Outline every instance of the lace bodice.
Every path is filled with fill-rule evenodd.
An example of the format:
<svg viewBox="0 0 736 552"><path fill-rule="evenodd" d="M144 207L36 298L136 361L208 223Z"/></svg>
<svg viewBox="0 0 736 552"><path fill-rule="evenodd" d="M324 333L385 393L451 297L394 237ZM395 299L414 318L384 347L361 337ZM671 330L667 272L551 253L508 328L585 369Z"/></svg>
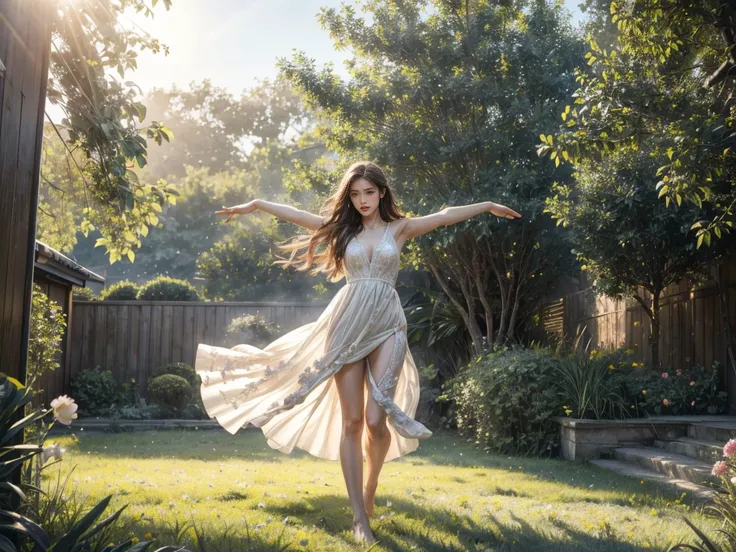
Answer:
<svg viewBox="0 0 736 552"><path fill-rule="evenodd" d="M398 276L399 264L399 253L392 233L391 224L388 224L381 238L373 251L373 258L369 260L367 251L361 242L355 237L348 243L344 259L347 282L358 281L365 279L379 279L394 285Z"/></svg>

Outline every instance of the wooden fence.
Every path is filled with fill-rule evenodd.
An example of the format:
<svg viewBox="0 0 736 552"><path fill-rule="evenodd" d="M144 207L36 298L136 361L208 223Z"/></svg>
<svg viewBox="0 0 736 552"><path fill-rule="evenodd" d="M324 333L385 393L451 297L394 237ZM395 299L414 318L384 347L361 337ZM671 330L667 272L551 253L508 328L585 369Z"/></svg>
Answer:
<svg viewBox="0 0 736 552"><path fill-rule="evenodd" d="M714 269L710 281L692 288L685 282L670 287L663 293L660 311L661 320L660 355L662 365L669 370L685 369L695 364L710 367L715 360L720 363L732 410L736 410L736 374L728 369L724 314L732 326L736 328L736 262L732 261ZM633 356L636 361L651 362L651 350L649 344L650 321L642 307L633 300L615 301L597 294L589 288L565 296L546 305L542 310L543 325L546 332L574 336L579 328L586 327L586 335L596 347L614 348L623 347L634 351ZM726 309L722 309L718 285L719 281L724 292Z"/></svg>
<svg viewBox="0 0 736 552"><path fill-rule="evenodd" d="M316 320L327 303L222 302L98 301L74 301L72 309L70 353L68 365L43 376L38 386L44 389L44 402L48 403L53 397L69 392L71 378L84 369L98 366L111 371L118 381L128 381L133 377L141 390L146 388L149 375L156 366L171 362L184 362L192 366L198 343L227 347L237 344L225 331L234 318L248 314L260 313L268 321L279 325L282 334L297 327Z"/></svg>

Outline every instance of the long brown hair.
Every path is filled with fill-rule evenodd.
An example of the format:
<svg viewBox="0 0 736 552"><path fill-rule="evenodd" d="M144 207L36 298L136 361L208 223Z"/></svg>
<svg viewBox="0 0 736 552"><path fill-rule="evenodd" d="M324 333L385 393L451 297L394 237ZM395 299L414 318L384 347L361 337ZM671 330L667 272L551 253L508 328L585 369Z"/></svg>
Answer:
<svg viewBox="0 0 736 552"><path fill-rule="evenodd" d="M367 161L361 161L353 164L347 171L340 182L335 193L327 199L320 210L320 215L329 219L314 233L297 235L290 243L280 244L281 249L292 252L289 258L275 262L284 266L295 266L298 271L308 271L313 264L317 265L309 273L314 274L326 271L330 281L339 281L344 273L344 257L348 242L362 230L362 216L354 207L350 199L350 190L352 183L359 179L364 178L374 184L383 195L379 201L378 212L381 219L388 223L404 217L398 208L384 173L378 165ZM298 250L307 248L305 252L297 255ZM317 252L319 246L323 247Z"/></svg>

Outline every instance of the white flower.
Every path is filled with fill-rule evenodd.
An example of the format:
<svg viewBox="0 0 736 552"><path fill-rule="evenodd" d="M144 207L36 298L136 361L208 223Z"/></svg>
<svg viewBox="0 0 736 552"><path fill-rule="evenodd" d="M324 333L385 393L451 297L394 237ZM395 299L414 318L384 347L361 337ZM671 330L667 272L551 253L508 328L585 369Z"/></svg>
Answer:
<svg viewBox="0 0 736 552"><path fill-rule="evenodd" d="M51 401L50 405L54 411L54 416L56 420L65 425L70 425L72 421L78 417L77 412L78 406L73 399L66 395L62 395Z"/></svg>
<svg viewBox="0 0 736 552"><path fill-rule="evenodd" d="M56 460L60 460L62 456L66 449L60 447L60 446L57 442L56 444L44 447L42 451L42 463L44 464L52 457Z"/></svg>
<svg viewBox="0 0 736 552"><path fill-rule="evenodd" d="M732 477L731 479L731 483L734 484L736 484L736 477Z"/></svg>

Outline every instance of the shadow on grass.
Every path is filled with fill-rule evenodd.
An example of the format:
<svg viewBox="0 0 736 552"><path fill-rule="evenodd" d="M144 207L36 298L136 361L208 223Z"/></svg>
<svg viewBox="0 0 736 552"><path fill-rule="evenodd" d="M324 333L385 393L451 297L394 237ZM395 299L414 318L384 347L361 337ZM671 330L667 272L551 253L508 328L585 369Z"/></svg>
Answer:
<svg viewBox="0 0 736 552"><path fill-rule="evenodd" d="M404 460L413 465L431 465L470 469L480 467L488 469L497 469L530 476L539 481L546 481L564 487L586 490L595 488L599 491L603 489L627 494L633 498L633 502L627 498L613 497L609 498L587 497L574 499L592 503L601 503L623 505L653 506L660 500L671 501L680 500L687 505L702 506L703 499L696 499L688 492L682 500L683 491L669 486L646 480L642 485L640 480L615 473L591 464L566 461L559 458L542 458L513 456L487 453L454 432L442 431L436 433L427 441L423 442L417 452ZM461 479L458 475L455 480Z"/></svg>
<svg viewBox="0 0 736 552"><path fill-rule="evenodd" d="M427 465L466 469L498 469L541 482L548 482L561 488L563 502L578 502L655 507L662 501L673 501L681 499L682 492L654 482L644 482L614 473L592 465L569 462L558 459L515 457L484 453L453 432L439 431L431 439L422 442L418 451L396 461L403 464L420 466ZM260 429L243 429L234 436L219 430L186 430L172 430L85 435L82 431L77 433L79 440L74 445L81 454L91 454L108 458L197 460L209 462L231 460L245 461L252 460L259 462L284 465L296 460L321 464L326 462L297 449L288 456L269 448ZM468 485L473 477L487 473L462 471L452 474L450 481ZM564 496L565 488L587 491L591 489L610 493L610 496ZM524 497L528 494L506 487L491 490L491 494ZM699 506L703 503L686 494L684 503Z"/></svg>
<svg viewBox="0 0 736 552"><path fill-rule="evenodd" d="M589 551L607 551L628 552L641 551L649 548L619 540L613 530L598 533L584 532L561 521L552 522L559 535L553 535L551 530L537 529L524 520L512 515L510 521L504 522L490 514L484 515L485 524L480 524L469 516L438 508L427 508L407 500L393 499L390 512L384 507L378 507L370 524L381 549L393 551L420 550L432 552L437 551L469 551L492 550ZM352 526L352 515L347 497L333 495L322 495L318 497L306 497L300 502L266 507L266 511L280 518L296 516L299 524L314 525L347 545L356 545L349 533Z"/></svg>

